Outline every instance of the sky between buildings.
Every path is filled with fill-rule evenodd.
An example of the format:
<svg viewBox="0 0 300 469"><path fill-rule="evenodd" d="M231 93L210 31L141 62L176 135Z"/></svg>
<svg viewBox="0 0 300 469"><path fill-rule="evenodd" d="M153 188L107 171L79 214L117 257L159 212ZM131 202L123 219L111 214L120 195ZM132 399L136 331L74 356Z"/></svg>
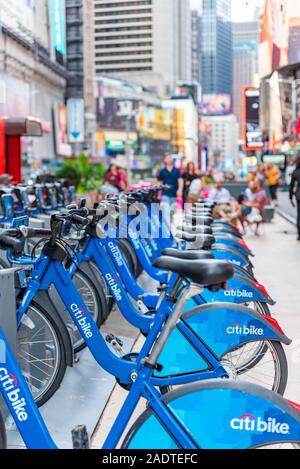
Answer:
<svg viewBox="0 0 300 469"><path fill-rule="evenodd" d="M261 6L264 4L264 0L232 0L233 21L249 21L250 17L252 20L256 6ZM202 0L191 0L191 5L194 10L201 7Z"/></svg>

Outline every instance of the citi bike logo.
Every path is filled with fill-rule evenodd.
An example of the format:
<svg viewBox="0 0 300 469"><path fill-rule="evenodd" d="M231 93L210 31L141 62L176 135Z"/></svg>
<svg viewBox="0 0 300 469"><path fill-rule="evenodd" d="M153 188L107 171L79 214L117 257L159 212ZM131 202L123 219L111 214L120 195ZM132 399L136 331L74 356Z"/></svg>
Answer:
<svg viewBox="0 0 300 469"><path fill-rule="evenodd" d="M241 298L248 299L252 299L253 297L253 293L246 290L245 289L241 290L232 288L233 289L225 290L224 294L226 297Z"/></svg>
<svg viewBox="0 0 300 469"><path fill-rule="evenodd" d="M240 418L236 418L232 419L230 423L230 427L234 430L239 431L247 431L274 434L287 435L291 429L287 423L278 422L275 418L269 418L265 420L260 417L256 418L251 414L243 414Z"/></svg>
<svg viewBox="0 0 300 469"><path fill-rule="evenodd" d="M10 402L12 406L12 410L17 418L19 422L25 422L28 418L28 414L26 409L27 403L25 398L21 397L21 391L18 386L18 382L16 377L12 373L8 373L7 369L1 366L0 371L0 380L3 391Z"/></svg>
<svg viewBox="0 0 300 469"><path fill-rule="evenodd" d="M230 335L236 335L257 336L261 336L264 334L264 330L253 325L246 326L246 325L237 324L233 324L232 326L227 327L226 332Z"/></svg>
<svg viewBox="0 0 300 469"><path fill-rule="evenodd" d="M123 266L122 256L118 247L114 245L114 243L109 241L108 246L112 254L116 261L118 266L121 267Z"/></svg>
<svg viewBox="0 0 300 469"><path fill-rule="evenodd" d="M72 304L70 308L71 308L72 313L73 312L78 324L79 324L80 328L84 334L84 336L88 339L90 339L93 335L92 331L91 330L91 324L88 320L83 309L78 307L77 304Z"/></svg>
<svg viewBox="0 0 300 469"><path fill-rule="evenodd" d="M112 292L114 296L117 301L121 301L122 300L121 291L119 287L118 286L116 279L110 274L106 274L105 278L107 279L109 285Z"/></svg>

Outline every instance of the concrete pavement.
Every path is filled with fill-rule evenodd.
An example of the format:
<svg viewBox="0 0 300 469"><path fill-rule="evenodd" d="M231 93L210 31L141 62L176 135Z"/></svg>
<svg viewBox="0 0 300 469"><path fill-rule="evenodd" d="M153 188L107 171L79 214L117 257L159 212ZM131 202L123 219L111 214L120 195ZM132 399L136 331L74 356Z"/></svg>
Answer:
<svg viewBox="0 0 300 469"><path fill-rule="evenodd" d="M299 283L300 277L300 242L296 240L297 236L295 227L277 214L272 223L264 225L262 229L263 233L261 237L256 237L249 233L245 238L256 256L254 260L255 272L258 281L264 285L269 293L276 303L271 309L287 336L291 338L293 342L291 346L285 348L287 354L289 369L289 376L286 397L300 403L300 287Z"/></svg>
<svg viewBox="0 0 300 469"><path fill-rule="evenodd" d="M296 242L296 230L294 226L276 214L273 222L263 226L261 236L257 237L249 231L245 238L256 256L254 260L255 272L258 281L264 285L277 304L271 309L287 336L293 339L293 344L285 349L287 354L289 369L289 376L286 397L300 403L300 289L299 285L300 273L300 242ZM94 448L100 448L119 411L127 393L118 386L116 386L100 419L99 424L93 436L92 444ZM137 339L135 350L140 349L143 338L137 338L136 331L122 320L116 311L105 328L115 333L115 326L121 329L122 335ZM144 405L142 401L136 415L144 409Z"/></svg>
<svg viewBox="0 0 300 469"><path fill-rule="evenodd" d="M296 208L291 205L289 198L289 193L287 192L283 192L279 191L278 194L278 203L279 203L278 207L278 211L283 215L287 215L291 220L292 221L296 223L297 216L297 212Z"/></svg>

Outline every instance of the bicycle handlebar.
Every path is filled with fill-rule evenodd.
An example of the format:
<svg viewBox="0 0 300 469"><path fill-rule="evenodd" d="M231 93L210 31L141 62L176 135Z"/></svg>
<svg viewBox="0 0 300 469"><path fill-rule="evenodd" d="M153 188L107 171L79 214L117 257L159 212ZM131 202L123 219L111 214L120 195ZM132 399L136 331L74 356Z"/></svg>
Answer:
<svg viewBox="0 0 300 469"><path fill-rule="evenodd" d="M22 240L17 239L8 235L9 234L4 233L0 235L0 248L4 250L10 249L14 249L13 250L15 254L20 254L23 252L23 248L24 248Z"/></svg>

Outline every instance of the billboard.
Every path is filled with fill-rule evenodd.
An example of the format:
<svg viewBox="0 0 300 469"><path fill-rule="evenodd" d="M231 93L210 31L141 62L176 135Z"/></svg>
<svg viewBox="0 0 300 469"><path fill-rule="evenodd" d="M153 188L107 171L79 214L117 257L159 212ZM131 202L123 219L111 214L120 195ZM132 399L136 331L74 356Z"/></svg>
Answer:
<svg viewBox="0 0 300 469"><path fill-rule="evenodd" d="M68 128L67 107L63 104L56 104L53 111L54 119L55 141L56 151L57 155L66 157L71 156L72 152L71 147L68 142Z"/></svg>
<svg viewBox="0 0 300 469"><path fill-rule="evenodd" d="M260 43L259 52L260 76L263 77L270 75L273 71L289 64L300 62L299 44L300 40L300 4L299 0L265 0L264 7L260 20Z"/></svg>
<svg viewBox="0 0 300 469"><path fill-rule="evenodd" d="M62 64L64 62L64 58L66 54L66 29L65 6L65 0L50 0L50 16L51 28L52 48L54 52L54 57L57 62Z"/></svg>
<svg viewBox="0 0 300 469"><path fill-rule="evenodd" d="M218 115L226 115L231 113L231 96L226 94L204 94L202 98L202 105L201 107L203 115L211 116Z"/></svg>
<svg viewBox="0 0 300 469"><path fill-rule="evenodd" d="M137 127L139 132L141 136L150 138L156 140L169 141L171 137L171 121L169 113L165 110L159 108L144 106L140 106L137 121Z"/></svg>
<svg viewBox="0 0 300 469"><path fill-rule="evenodd" d="M244 90L243 118L244 150L249 151L257 150L261 150L264 146L259 120L260 102L260 91L253 87L245 87Z"/></svg>

